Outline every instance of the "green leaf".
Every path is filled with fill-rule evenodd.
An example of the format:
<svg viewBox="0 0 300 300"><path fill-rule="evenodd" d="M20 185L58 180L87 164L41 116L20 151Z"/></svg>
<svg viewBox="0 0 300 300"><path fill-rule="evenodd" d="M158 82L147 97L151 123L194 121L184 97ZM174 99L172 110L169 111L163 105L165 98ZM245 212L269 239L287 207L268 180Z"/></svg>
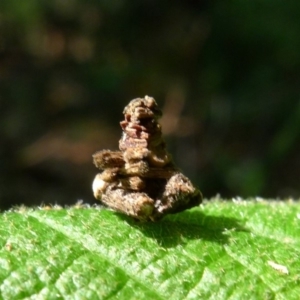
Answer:
<svg viewBox="0 0 300 300"><path fill-rule="evenodd" d="M127 217L99 207L85 207L80 205L67 209L58 207L34 209L21 208L14 211L4 212L0 216L0 299L175 299L298 299L300 294L300 203L291 202L241 201L224 202L210 200L200 207L175 215L171 215L156 223L140 223Z"/></svg>

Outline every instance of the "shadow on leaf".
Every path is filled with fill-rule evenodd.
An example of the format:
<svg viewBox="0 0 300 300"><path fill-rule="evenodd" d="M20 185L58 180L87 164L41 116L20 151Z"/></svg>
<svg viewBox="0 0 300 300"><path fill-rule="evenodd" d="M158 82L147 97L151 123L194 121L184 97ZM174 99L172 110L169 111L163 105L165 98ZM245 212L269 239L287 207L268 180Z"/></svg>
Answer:
<svg viewBox="0 0 300 300"><path fill-rule="evenodd" d="M219 216L208 216L198 210L194 210L190 211L187 211L173 215L169 215L160 221L153 223L141 223L127 216L119 215L122 218L130 225L139 230L146 236L156 240L159 245L166 248L174 247L178 245L187 243L190 240L199 239L224 244L226 243L231 235L225 234L229 231L239 231L248 232L249 230L241 226L238 219Z"/></svg>

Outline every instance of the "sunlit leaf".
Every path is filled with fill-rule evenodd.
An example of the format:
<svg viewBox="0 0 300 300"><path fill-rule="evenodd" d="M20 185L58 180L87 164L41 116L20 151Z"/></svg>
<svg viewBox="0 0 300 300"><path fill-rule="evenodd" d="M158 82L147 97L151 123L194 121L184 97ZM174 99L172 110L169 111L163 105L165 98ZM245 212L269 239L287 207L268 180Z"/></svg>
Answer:
<svg viewBox="0 0 300 300"><path fill-rule="evenodd" d="M298 299L300 292L300 205L295 203L253 201L228 202L210 201L199 207L179 214L169 216L157 223L139 223L127 217L99 207L86 207L30 209L25 208L3 213L0 217L0 299L197 299Z"/></svg>

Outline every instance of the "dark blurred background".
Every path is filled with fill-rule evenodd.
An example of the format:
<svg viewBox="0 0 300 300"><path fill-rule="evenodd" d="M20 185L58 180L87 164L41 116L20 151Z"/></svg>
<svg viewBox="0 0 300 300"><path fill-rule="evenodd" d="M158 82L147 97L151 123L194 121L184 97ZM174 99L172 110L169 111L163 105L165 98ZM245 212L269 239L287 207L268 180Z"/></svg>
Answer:
<svg viewBox="0 0 300 300"><path fill-rule="evenodd" d="M26 1L4 0L0 2L0 202L2 209L18 204L34 205L44 203L72 204L81 199L85 202L93 203L91 184L97 171L90 156L99 149L117 149L121 131L119 124L124 106L133 98L149 95L154 97L165 113L161 121L165 138L177 164L201 189L206 198L219 194L223 197L239 196L243 197L256 196L279 198L300 197L300 1L242 0L220 1L197 1L79 0Z"/></svg>

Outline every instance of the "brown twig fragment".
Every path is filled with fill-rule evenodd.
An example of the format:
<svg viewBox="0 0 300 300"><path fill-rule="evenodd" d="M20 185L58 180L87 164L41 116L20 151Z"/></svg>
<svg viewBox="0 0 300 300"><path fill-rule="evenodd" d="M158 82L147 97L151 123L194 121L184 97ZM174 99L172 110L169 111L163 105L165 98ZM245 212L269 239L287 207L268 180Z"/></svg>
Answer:
<svg viewBox="0 0 300 300"><path fill-rule="evenodd" d="M202 200L201 192L193 186L189 179L182 174L175 166L172 160L171 155L167 152L165 143L162 138L161 126L158 121L162 114L154 98L146 96L143 98L138 98L131 101L125 108L123 112L125 118L120 124L123 131L123 134L119 142L119 151L102 150L93 155L94 165L104 171L96 175L93 184L93 191L95 197L109 207L115 210L133 217L142 221L157 220L169 213L176 213L200 204Z"/></svg>

